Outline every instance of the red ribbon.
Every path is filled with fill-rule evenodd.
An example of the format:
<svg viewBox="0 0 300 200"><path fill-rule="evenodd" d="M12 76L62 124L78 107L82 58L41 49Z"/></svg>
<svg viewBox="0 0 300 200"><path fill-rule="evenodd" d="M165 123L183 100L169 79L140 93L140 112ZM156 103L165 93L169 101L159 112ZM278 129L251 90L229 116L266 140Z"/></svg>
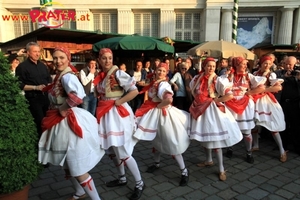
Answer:
<svg viewBox="0 0 300 200"><path fill-rule="evenodd" d="M81 183L81 186L84 187L87 185L88 185L89 190L92 191L92 187L91 187L90 183L92 180L92 178L89 179L89 180L83 183Z"/></svg>
<svg viewBox="0 0 300 200"><path fill-rule="evenodd" d="M58 109L54 109L52 110L48 110L45 117L43 119L41 124L43 132L46 130L48 130L54 126L55 125L62 121L65 117L61 116ZM68 109L67 120L68 124L70 128L75 134L81 138L83 138L83 135L81 127L79 126L73 111L72 109Z"/></svg>
<svg viewBox="0 0 300 200"><path fill-rule="evenodd" d="M140 117L147 113L147 112L153 108L156 108L157 106L160 102L154 102L150 100L148 100L144 102L141 107L137 109L135 113L136 117ZM163 116L167 116L167 113L165 108L161 108L162 110Z"/></svg>
<svg viewBox="0 0 300 200"><path fill-rule="evenodd" d="M101 118L114 106L115 106L115 100L108 100L106 101L99 101L98 104L96 111L96 115L98 123L99 123ZM120 116L124 118L125 117L129 116L130 114L126 108L124 106L120 105L121 106L116 106L118 112Z"/></svg>
<svg viewBox="0 0 300 200"><path fill-rule="evenodd" d="M225 102L225 105L229 107L231 109L236 113L238 114L242 114L246 108L249 102L249 98L250 99L246 94L242 99L238 100L236 99L232 99L228 101Z"/></svg>
<svg viewBox="0 0 300 200"><path fill-rule="evenodd" d="M252 95L254 102L256 103L258 99L266 95L268 95L270 98L274 103L277 103L277 101L273 93L269 92L266 92L264 93Z"/></svg>

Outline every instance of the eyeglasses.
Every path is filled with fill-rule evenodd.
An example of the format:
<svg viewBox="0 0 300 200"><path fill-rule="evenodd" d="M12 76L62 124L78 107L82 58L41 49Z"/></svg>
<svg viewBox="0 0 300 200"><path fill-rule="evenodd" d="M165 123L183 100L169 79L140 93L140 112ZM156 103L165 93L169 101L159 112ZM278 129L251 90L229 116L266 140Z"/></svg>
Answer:
<svg viewBox="0 0 300 200"><path fill-rule="evenodd" d="M181 70L187 70L187 68L181 68Z"/></svg>

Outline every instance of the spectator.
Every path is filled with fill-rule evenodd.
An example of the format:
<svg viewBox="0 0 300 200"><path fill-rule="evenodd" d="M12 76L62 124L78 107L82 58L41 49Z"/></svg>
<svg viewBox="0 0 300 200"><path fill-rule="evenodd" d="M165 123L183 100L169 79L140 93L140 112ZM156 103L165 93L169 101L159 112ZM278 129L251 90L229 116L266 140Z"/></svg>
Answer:
<svg viewBox="0 0 300 200"><path fill-rule="evenodd" d="M127 69L125 63L121 63L123 64L119 65L119 69L125 72L127 71Z"/></svg>
<svg viewBox="0 0 300 200"><path fill-rule="evenodd" d="M280 99L280 103L282 107L284 113L286 125L286 130L281 133L281 137L283 142L284 149L288 149L290 144L292 145L296 153L300 154L300 133L299 135L300 125L299 121L300 115L300 85L300 71L296 70L292 73L291 73L295 66L296 62L296 57L291 56L285 61L286 69L285 67L286 73L283 75L285 76L281 95Z"/></svg>
<svg viewBox="0 0 300 200"><path fill-rule="evenodd" d="M26 46L26 50L27 52L28 58L17 67L16 71L16 75L19 79L21 83L20 85L20 89L25 91L25 96L29 103L29 108L34 120L37 127L38 134L41 135L42 132L41 125L42 120L45 116L49 106L49 100L46 92L42 92L42 89L52 82L52 79L47 68L39 59L41 54L40 47L37 43L33 42L29 42Z"/></svg>
<svg viewBox="0 0 300 200"><path fill-rule="evenodd" d="M169 82L173 87L175 92L176 92L173 104L175 106L179 109L183 110L188 111L187 103L186 102L187 100L186 95L186 91L184 83L184 74L186 73L187 69L186 63L184 62L178 64L179 70L179 72L176 72L173 77Z"/></svg>
<svg viewBox="0 0 300 200"><path fill-rule="evenodd" d="M131 70L129 73L130 76L134 77L135 81L136 81L136 85L138 89L138 91L141 91L144 86L145 86L145 82L147 77L147 73L146 70L143 69L143 65L141 60L137 60L136 63L134 70ZM144 101L144 94L138 94L132 101L131 103L133 111L135 112L141 105Z"/></svg>
<svg viewBox="0 0 300 200"><path fill-rule="evenodd" d="M220 64L219 70L217 74L219 76L226 74L228 66L228 59L224 58L222 58Z"/></svg>
<svg viewBox="0 0 300 200"><path fill-rule="evenodd" d="M85 95L84 89L70 66L71 56L69 50L63 47L56 47L53 52L53 57L58 73L53 84L48 87L49 91L49 98L51 102L50 107L42 123L44 131L39 142L39 161L44 164L51 163L51 164L63 167L66 173L66 178L70 179L76 189L76 193L69 199L81 199L85 198L87 193L92 200L100 200L98 193L93 180L88 172L95 167L104 155L104 149L102 151L97 129L97 121L90 113L83 109L77 107L82 101L82 99Z"/></svg>
<svg viewBox="0 0 300 200"><path fill-rule="evenodd" d="M94 116L95 116L96 107L97 103L97 99L95 94L94 93L95 87L94 89L94 84L92 84L94 79L98 74L97 68L96 67L96 63L97 63L96 59L92 58L87 61L87 67L83 68L80 72L79 77L82 84L83 85L86 96L83 99L83 101L82 108L88 111Z"/></svg>
<svg viewBox="0 0 300 200"><path fill-rule="evenodd" d="M187 98L187 106L190 107L190 105L191 105L193 101L193 97L192 95L190 86L189 86L191 81L196 74L198 74L198 70L193 68L192 65L193 65L192 60L191 58L187 58L185 61L187 69L187 71L184 75L184 82L186 90Z"/></svg>

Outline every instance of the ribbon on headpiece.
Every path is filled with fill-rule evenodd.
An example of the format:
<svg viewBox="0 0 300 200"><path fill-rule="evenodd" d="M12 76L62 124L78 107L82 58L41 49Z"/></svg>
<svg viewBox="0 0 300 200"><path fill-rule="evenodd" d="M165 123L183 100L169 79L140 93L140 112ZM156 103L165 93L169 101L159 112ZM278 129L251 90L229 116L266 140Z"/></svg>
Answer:
<svg viewBox="0 0 300 200"><path fill-rule="evenodd" d="M101 49L100 49L99 53L99 57L106 53L108 53L113 54L111 49L107 48L103 48Z"/></svg>
<svg viewBox="0 0 300 200"><path fill-rule="evenodd" d="M61 46L62 47L56 47L53 51L53 53L57 51L60 51L66 54L67 58L69 62L68 66L72 69L73 72L77 73L79 71L70 63L71 61L71 54L69 50L65 47Z"/></svg>
<svg viewBox="0 0 300 200"><path fill-rule="evenodd" d="M209 61L214 61L215 63L215 59L212 57L207 57L202 63L202 68L204 71L204 68L207 64Z"/></svg>
<svg viewBox="0 0 300 200"><path fill-rule="evenodd" d="M264 56L259 59L259 64L262 65L265 61L270 60L272 63L272 57L268 56Z"/></svg>
<svg viewBox="0 0 300 200"><path fill-rule="evenodd" d="M236 69L236 67L240 65L244 60L248 60L242 57L234 57L232 60L232 67Z"/></svg>
<svg viewBox="0 0 300 200"><path fill-rule="evenodd" d="M168 64L167 64L163 62L161 62L158 66L158 68L165 68L167 72L168 70L169 72L169 68Z"/></svg>

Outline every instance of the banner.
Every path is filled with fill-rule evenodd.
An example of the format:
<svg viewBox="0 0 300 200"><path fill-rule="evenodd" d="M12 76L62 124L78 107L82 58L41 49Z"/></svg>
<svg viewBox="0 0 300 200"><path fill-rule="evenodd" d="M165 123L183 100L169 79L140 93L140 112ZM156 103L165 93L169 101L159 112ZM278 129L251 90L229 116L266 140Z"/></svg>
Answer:
<svg viewBox="0 0 300 200"><path fill-rule="evenodd" d="M243 46L248 49L252 49L255 45L260 44L270 44L272 43L273 21L273 16L248 16L250 17L244 16L239 16L238 19L237 39L237 43L242 46Z"/></svg>

